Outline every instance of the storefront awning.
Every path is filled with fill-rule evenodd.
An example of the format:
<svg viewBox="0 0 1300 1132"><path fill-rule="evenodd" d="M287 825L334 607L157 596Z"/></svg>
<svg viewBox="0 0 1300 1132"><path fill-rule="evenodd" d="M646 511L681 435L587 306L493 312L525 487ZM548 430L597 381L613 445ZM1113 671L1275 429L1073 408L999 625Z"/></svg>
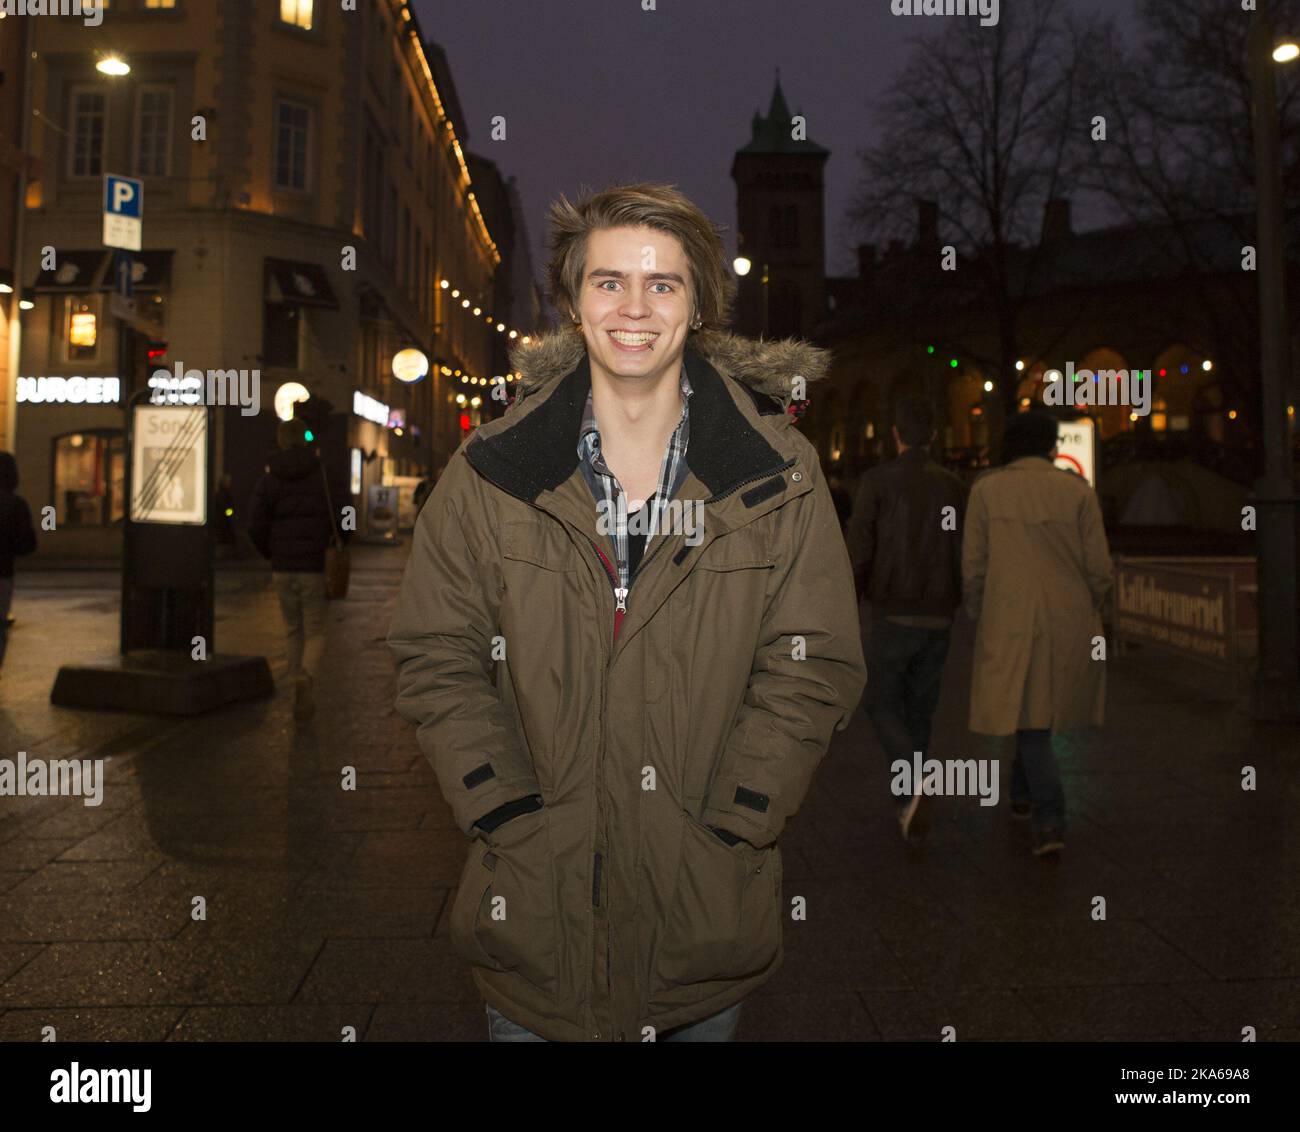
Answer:
<svg viewBox="0 0 1300 1132"><path fill-rule="evenodd" d="M59 252L56 269L40 273L34 288L39 292L88 292L113 290L115 285L114 251L105 249L85 249ZM169 286L173 250L147 250L131 254L133 262L133 291L159 291Z"/></svg>
<svg viewBox="0 0 1300 1132"><path fill-rule="evenodd" d="M156 291L166 289L170 284L170 276L173 254L172 250L148 250L134 253L133 280L134 291Z"/></svg>
<svg viewBox="0 0 1300 1132"><path fill-rule="evenodd" d="M266 276L266 293L269 301L300 305L338 309L339 305L324 269L317 264L276 259L268 257L265 262Z"/></svg>
<svg viewBox="0 0 1300 1132"><path fill-rule="evenodd" d="M111 269L112 253L102 248L89 250L69 250L57 252L57 266L52 270L42 271L36 280L35 289L39 292L83 292L100 290L104 285L111 287L112 280Z"/></svg>

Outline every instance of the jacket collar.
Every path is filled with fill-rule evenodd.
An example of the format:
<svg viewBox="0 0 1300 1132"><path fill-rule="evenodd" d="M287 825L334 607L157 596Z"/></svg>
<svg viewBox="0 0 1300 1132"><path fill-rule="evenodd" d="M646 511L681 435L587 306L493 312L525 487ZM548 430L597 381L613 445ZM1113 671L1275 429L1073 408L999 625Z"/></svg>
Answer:
<svg viewBox="0 0 1300 1132"><path fill-rule="evenodd" d="M694 392L690 401L690 445L686 459L691 472L715 499L753 478L776 472L792 458L793 449L756 425L764 417L777 429L791 426L787 410L797 376L809 382L823 378L829 367L829 352L795 340L762 342L717 332L705 332L691 338L684 356ZM531 504L544 491L556 491L578 468L576 443L591 380L589 359L581 335L563 330L513 352L512 361L521 375L516 402L503 418L482 427L466 449L466 457L479 472L503 490ZM732 385L739 385L740 396L734 395Z"/></svg>

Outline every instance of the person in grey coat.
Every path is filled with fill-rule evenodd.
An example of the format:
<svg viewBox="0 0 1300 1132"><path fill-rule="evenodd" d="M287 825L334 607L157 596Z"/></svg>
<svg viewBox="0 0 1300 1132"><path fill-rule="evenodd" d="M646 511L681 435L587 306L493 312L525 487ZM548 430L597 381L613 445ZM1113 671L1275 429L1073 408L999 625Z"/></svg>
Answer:
<svg viewBox="0 0 1300 1132"><path fill-rule="evenodd" d="M1012 816L1031 818L1036 856L1059 852L1064 846L1065 796L1052 747L1052 733L1104 723L1104 647L1101 611L1112 584L1112 564L1096 492L1081 476L1055 467L1058 422L1045 413L1034 411L1012 415L1005 429L1002 467L979 476L971 491L962 546L963 597L966 610L977 625L971 687L970 730L994 736L1016 735L1011 791Z"/></svg>

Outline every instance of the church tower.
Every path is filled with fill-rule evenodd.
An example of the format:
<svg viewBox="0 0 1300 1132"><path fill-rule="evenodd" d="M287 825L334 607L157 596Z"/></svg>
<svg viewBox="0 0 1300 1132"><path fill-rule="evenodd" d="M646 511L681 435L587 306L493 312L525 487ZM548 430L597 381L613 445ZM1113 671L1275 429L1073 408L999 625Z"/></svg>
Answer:
<svg viewBox="0 0 1300 1132"><path fill-rule="evenodd" d="M809 139L800 117L790 114L778 73L767 117L755 112L750 143L735 153L731 174L737 189L738 253L751 261L750 273L740 279L735 328L742 334L775 338L804 335L824 316L825 302L824 166L830 151Z"/></svg>

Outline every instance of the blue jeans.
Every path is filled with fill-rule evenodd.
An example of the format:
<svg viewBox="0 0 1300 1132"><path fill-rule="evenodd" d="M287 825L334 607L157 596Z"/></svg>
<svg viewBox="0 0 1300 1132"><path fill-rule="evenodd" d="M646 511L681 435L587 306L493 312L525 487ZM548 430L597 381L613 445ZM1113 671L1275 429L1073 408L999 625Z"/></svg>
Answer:
<svg viewBox="0 0 1300 1132"><path fill-rule="evenodd" d="M1016 748L1011 777L1011 802L1032 804L1031 823L1035 831L1053 828L1063 832L1065 827L1065 797L1057 763L1053 752L1050 729L1023 729L1016 732Z"/></svg>
<svg viewBox="0 0 1300 1132"><path fill-rule="evenodd" d="M734 1042L742 1003L737 1003L719 1013L695 1023L665 1032L662 1036L656 1035L658 1041ZM543 1042L547 1040L508 1019L486 1003L486 1009L489 1021L489 1041L494 1042ZM641 1036L638 1032L633 1040L641 1041Z"/></svg>
<svg viewBox="0 0 1300 1132"><path fill-rule="evenodd" d="M943 671L949 646L950 629L924 629L899 624L877 617L872 620L866 655L868 674L865 707L890 765L900 758L910 763L915 752L928 753L933 717L938 705ZM907 799L895 799L902 806Z"/></svg>

